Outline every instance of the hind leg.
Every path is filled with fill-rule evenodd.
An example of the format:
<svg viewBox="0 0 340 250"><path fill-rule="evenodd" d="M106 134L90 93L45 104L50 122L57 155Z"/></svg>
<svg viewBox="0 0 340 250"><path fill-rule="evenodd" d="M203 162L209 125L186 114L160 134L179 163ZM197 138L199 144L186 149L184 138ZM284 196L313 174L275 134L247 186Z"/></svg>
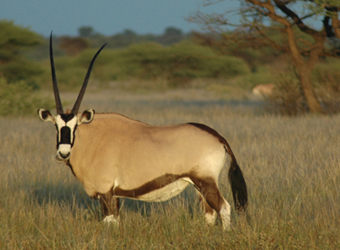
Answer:
<svg viewBox="0 0 340 250"><path fill-rule="evenodd" d="M227 231L229 231L231 228L231 207L229 203L222 197L223 201L223 203L220 207L219 215L220 215L222 221L223 229Z"/></svg>
<svg viewBox="0 0 340 250"><path fill-rule="evenodd" d="M217 211L220 216L224 230L230 230L230 218L231 208L229 203L222 197L218 188L216 182L213 178L210 178L206 179L199 179L193 180L193 181L204 198L208 205L216 211Z"/></svg>
<svg viewBox="0 0 340 250"><path fill-rule="evenodd" d="M119 199L115 197L110 193L112 192L109 192L105 194L99 194L100 200L100 202L104 218L103 222L104 221L106 223L112 223L118 225L119 223Z"/></svg>
<svg viewBox="0 0 340 250"><path fill-rule="evenodd" d="M215 224L217 216L217 212L210 206L200 192L197 191L199 198L200 205L202 212L203 210L204 216L205 218L207 223L213 225L211 224Z"/></svg>

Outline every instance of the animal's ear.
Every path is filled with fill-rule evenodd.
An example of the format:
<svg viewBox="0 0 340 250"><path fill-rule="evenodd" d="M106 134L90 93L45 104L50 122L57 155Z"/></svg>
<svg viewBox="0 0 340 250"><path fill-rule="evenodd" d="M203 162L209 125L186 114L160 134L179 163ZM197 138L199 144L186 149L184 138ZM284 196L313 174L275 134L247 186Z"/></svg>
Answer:
<svg viewBox="0 0 340 250"><path fill-rule="evenodd" d="M80 125L84 123L86 124L92 122L92 121L94 117L95 111L92 109L87 109L89 110L85 110L79 117L78 115L78 119L77 124Z"/></svg>
<svg viewBox="0 0 340 250"><path fill-rule="evenodd" d="M42 108L37 111L40 118L42 120L46 122L51 122L55 123L55 117L51 114L49 110L43 109Z"/></svg>

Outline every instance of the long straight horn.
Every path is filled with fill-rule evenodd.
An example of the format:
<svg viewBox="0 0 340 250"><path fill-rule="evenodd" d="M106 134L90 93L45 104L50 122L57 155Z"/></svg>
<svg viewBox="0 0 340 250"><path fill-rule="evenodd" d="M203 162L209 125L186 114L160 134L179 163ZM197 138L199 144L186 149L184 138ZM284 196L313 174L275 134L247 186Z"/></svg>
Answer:
<svg viewBox="0 0 340 250"><path fill-rule="evenodd" d="M95 61L97 57L101 51L106 45L108 43L105 43L98 51L93 58L89 66L87 73L80 91L77 99L75 103L71 112L73 114L77 114L80 106L81 104L82 99L85 93L86 89L91 73L92 68Z"/></svg>
<svg viewBox="0 0 340 250"><path fill-rule="evenodd" d="M55 98L57 114L62 114L63 112L64 114L62 105L58 88L57 80L55 70L54 60L53 56L52 39L52 32L51 30L50 39L50 46L49 50L50 54L50 60L52 77L53 85L53 89Z"/></svg>

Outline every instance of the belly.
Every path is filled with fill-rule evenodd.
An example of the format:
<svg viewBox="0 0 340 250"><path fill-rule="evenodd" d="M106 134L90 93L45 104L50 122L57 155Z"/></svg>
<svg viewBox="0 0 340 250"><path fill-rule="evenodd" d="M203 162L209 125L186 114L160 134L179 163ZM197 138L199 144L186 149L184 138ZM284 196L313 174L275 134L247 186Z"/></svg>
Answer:
<svg viewBox="0 0 340 250"><path fill-rule="evenodd" d="M146 192L140 193L136 190L138 192L133 192L133 190L129 190L128 192L124 190L120 190L114 189L114 191L115 195L119 197L123 197L135 199L150 202L160 202L165 201L181 193L188 185L188 184L192 182L188 179L186 178L181 178L162 187L157 189L152 190L147 190Z"/></svg>
<svg viewBox="0 0 340 250"><path fill-rule="evenodd" d="M182 179L180 179L159 189L150 192L140 196L137 198L140 200L151 202L160 202L165 201L179 194L188 186L189 182L186 181Z"/></svg>

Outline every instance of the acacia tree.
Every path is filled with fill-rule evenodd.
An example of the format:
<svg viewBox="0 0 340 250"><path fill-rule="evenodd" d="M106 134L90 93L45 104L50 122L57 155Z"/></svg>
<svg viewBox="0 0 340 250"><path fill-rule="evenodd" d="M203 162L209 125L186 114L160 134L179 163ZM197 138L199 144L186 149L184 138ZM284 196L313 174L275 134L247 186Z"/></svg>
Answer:
<svg viewBox="0 0 340 250"><path fill-rule="evenodd" d="M231 41L236 42L241 47L245 47L260 48L265 46L269 46L275 49L289 54L297 73L302 94L306 101L310 111L316 113L323 113L322 107L316 95L312 82L311 74L317 63L320 57L338 56L340 52L340 21L338 15L340 8L340 0L240 0L240 10L236 10L242 19L240 23L233 23L228 20L228 16L231 12L220 14L207 14L199 12L188 20L205 25L211 30L220 34L224 43ZM268 29L274 29L284 35L284 42L273 40L268 34ZM317 22L321 23L322 28L318 30L311 25ZM215 4L217 1L207 0L206 4ZM235 28L233 32L227 32L230 25ZM226 7L228 0L218 0L217 2L226 2ZM314 18L309 24L306 21Z"/></svg>

